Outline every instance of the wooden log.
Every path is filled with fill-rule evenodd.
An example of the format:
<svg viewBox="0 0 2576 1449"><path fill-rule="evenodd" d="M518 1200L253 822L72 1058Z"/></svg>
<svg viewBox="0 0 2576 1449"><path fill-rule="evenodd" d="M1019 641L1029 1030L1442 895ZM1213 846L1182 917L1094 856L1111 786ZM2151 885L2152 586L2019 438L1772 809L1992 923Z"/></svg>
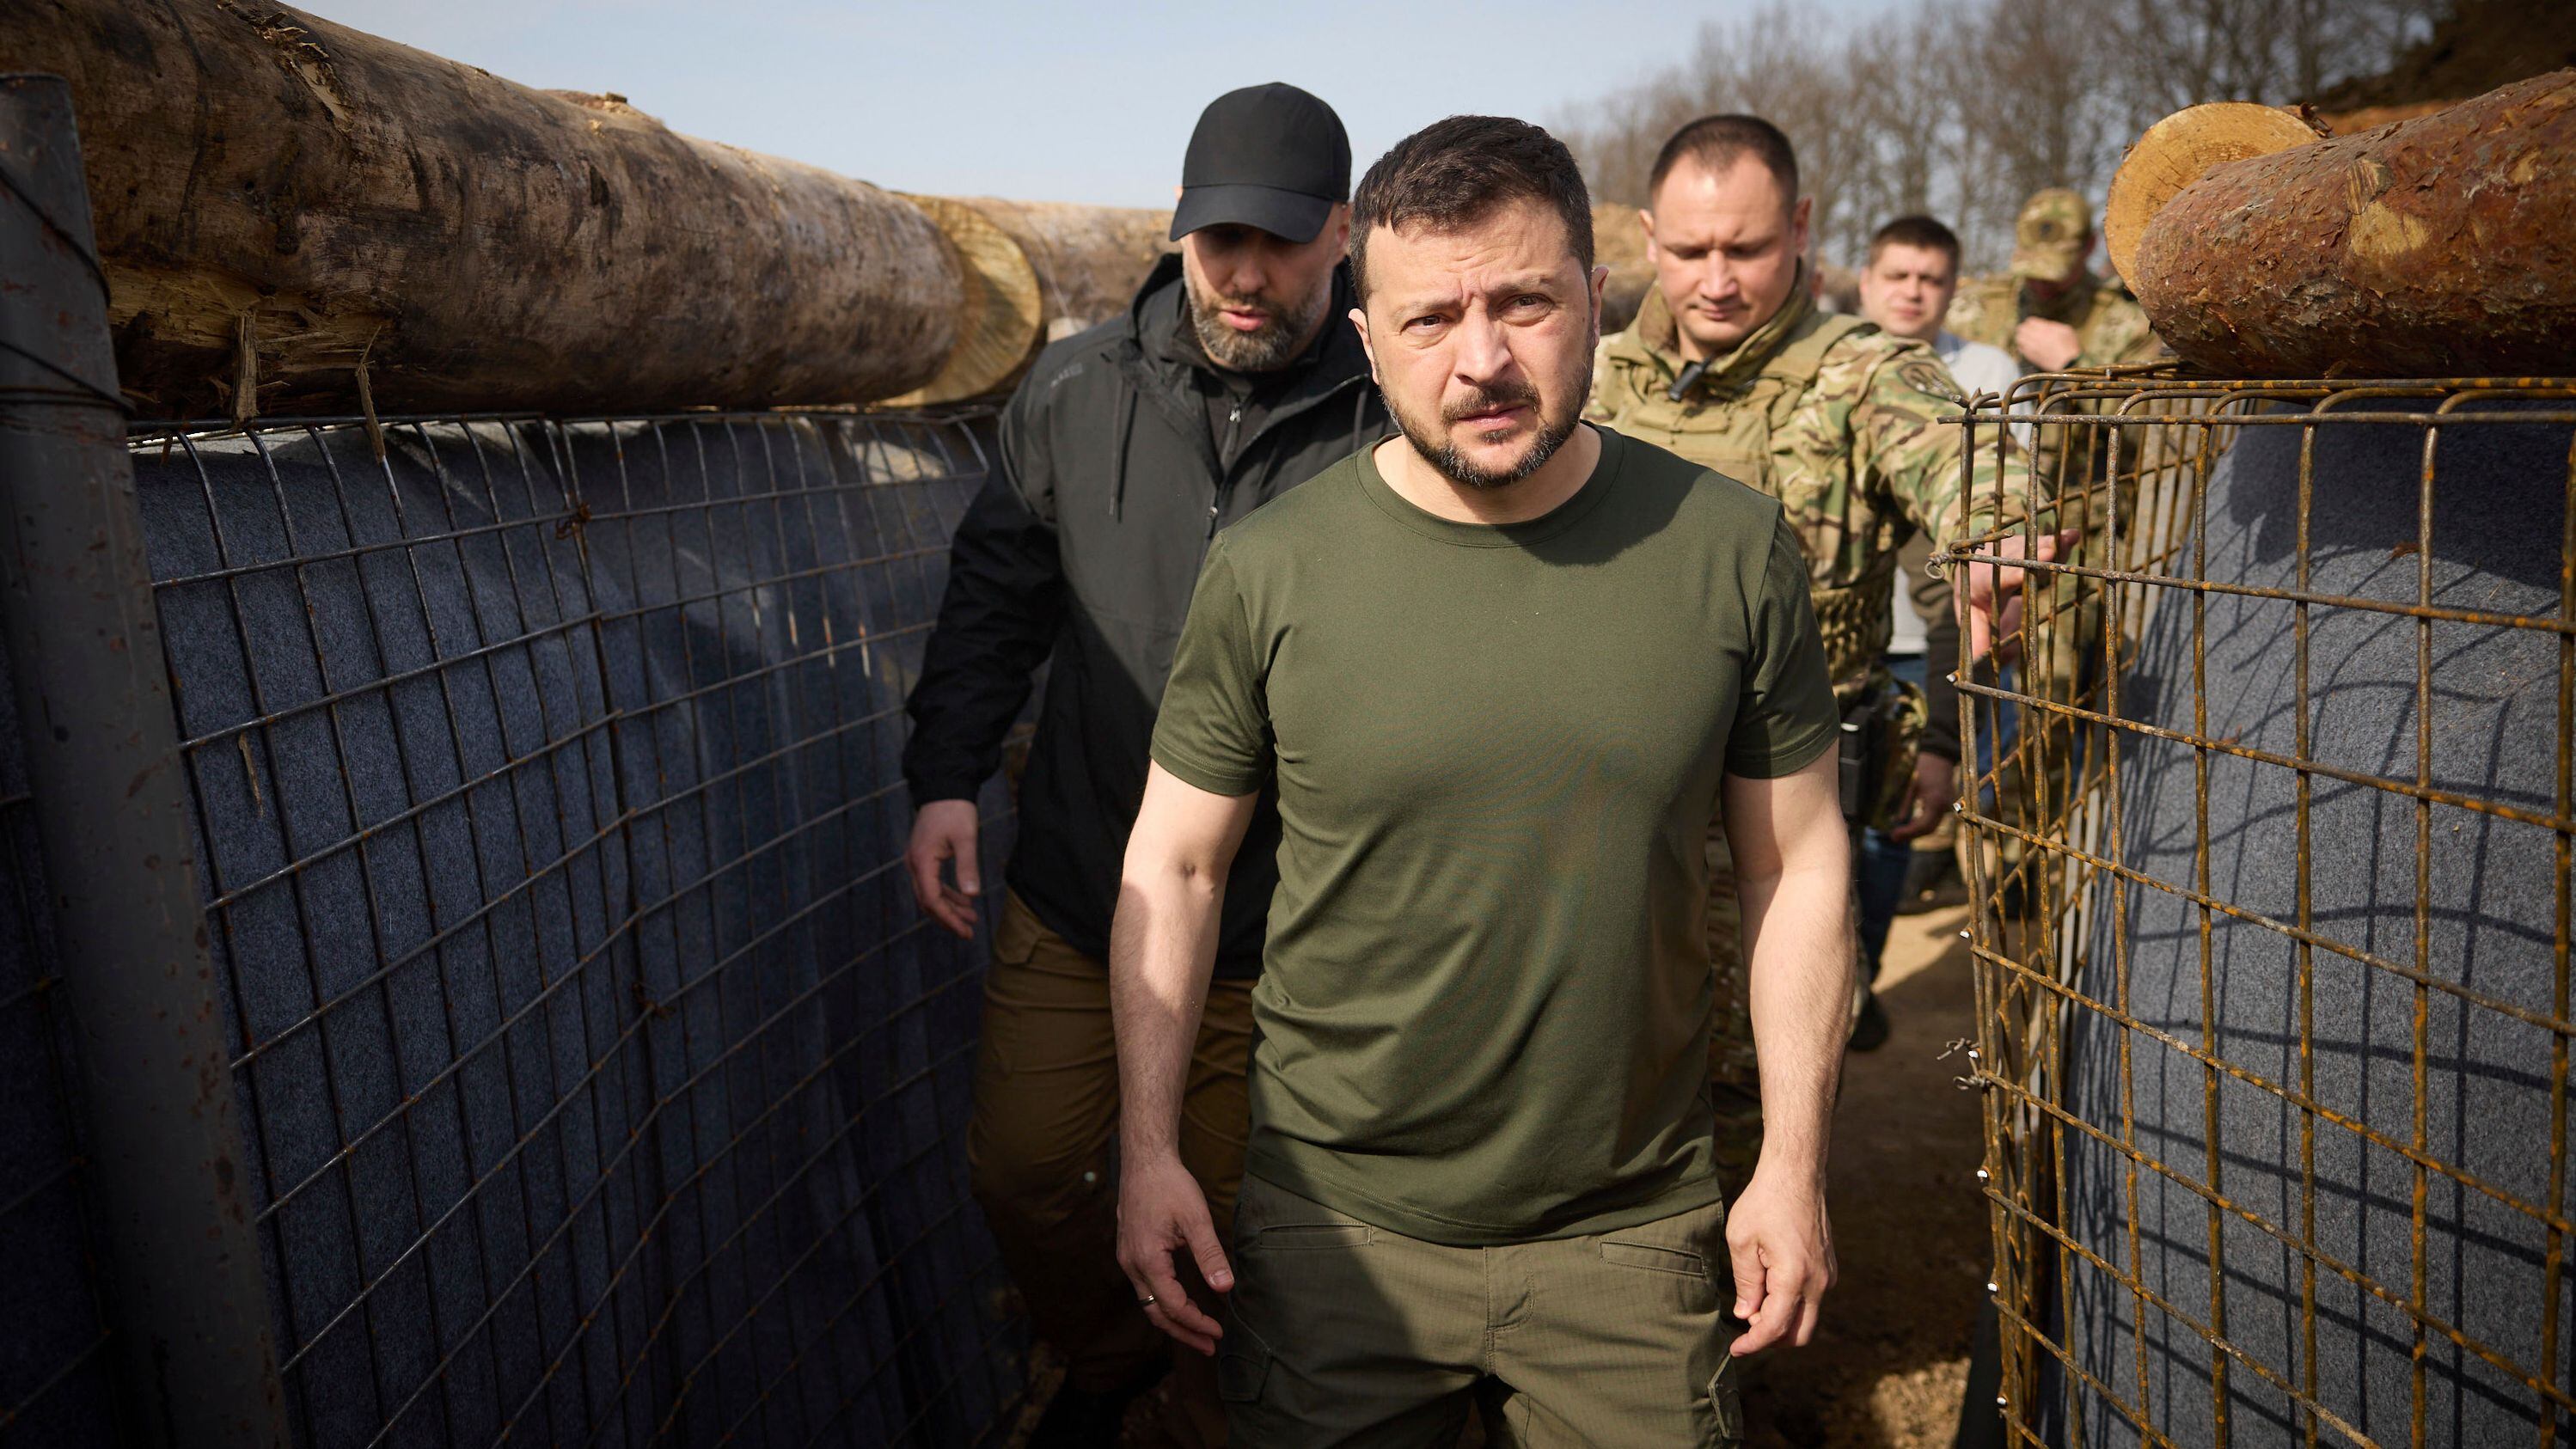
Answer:
<svg viewBox="0 0 2576 1449"><path fill-rule="evenodd" d="M956 326L958 339L938 374L920 388L878 402L880 408L924 407L977 399L1008 391L1046 340L1042 282L1021 245L974 206L952 198L906 196L932 219L956 259L961 280Z"/></svg>
<svg viewBox="0 0 2576 1449"><path fill-rule="evenodd" d="M2128 280L2158 333L2181 357L2208 370L2241 376L2423 377L2576 373L2576 69L2513 84L2428 116L2213 166L2166 201L2143 230ZM2154 162L2134 150L2123 168Z"/></svg>
<svg viewBox="0 0 2576 1449"><path fill-rule="evenodd" d="M938 375L958 334L960 264L923 210L889 192L812 167L677 135L614 96L567 99L292 10L242 0L16 0L0 28L0 63L65 75L73 89L124 384L148 413L339 411L354 407L363 359L377 408L581 411L862 402L915 388Z"/></svg>
<svg viewBox="0 0 2576 1449"><path fill-rule="evenodd" d="M2188 107L2151 126L2115 173L2106 201L2103 230L2106 252L2115 270L2125 279L2134 271L2136 247L2150 220L2173 196L2219 164L2287 149L2329 134L2290 110L2244 102L2217 102Z"/></svg>
<svg viewBox="0 0 2576 1449"><path fill-rule="evenodd" d="M1149 208L1122 208L977 197L960 199L1017 242L1038 277L1045 337L1048 341L1089 327L1123 311L1161 256L1175 248L1168 238L1172 212Z"/></svg>

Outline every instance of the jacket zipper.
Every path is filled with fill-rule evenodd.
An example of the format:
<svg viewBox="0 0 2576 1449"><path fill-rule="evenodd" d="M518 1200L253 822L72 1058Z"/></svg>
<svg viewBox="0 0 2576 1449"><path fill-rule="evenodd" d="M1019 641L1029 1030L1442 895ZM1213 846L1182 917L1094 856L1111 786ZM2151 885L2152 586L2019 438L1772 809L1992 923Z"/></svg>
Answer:
<svg viewBox="0 0 2576 1449"><path fill-rule="evenodd" d="M1219 451L1219 474L1215 494L1210 506L1206 537L1212 540L1232 491L1232 466L1243 409L1242 398L1235 398L1230 406L1225 437Z"/></svg>

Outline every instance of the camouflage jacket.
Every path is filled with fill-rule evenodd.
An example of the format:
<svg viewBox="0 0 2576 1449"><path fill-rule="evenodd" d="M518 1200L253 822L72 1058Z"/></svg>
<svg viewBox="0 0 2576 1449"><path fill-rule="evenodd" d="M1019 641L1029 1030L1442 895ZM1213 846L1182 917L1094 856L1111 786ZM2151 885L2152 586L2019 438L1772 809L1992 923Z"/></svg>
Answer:
<svg viewBox="0 0 2576 1449"><path fill-rule="evenodd" d="M1945 328L1964 338L2003 348L2025 367L2033 365L2014 347L2014 333L2024 316L2038 316L2074 327L2082 350L2070 367L2089 368L2153 361L2164 353L2141 307L2118 286L2086 273L2079 273L2073 286L2048 301L2025 293L2022 282L2009 275L1975 278L1962 285L1951 302Z"/></svg>
<svg viewBox="0 0 2576 1449"><path fill-rule="evenodd" d="M1817 309L1802 284L1786 307L1727 356L1713 361L1677 402L1668 393L1682 366L1671 315L1659 292L1651 288L1633 326L1601 342L1588 417L1780 497L1807 554L1813 597L1838 698L1848 704L1867 689L1889 636L1897 550L1919 527L1941 546L1960 536L1961 427L1934 421L1963 405L1958 386L1929 347ZM1967 528L1974 533L2019 520L2026 479L2018 454L1999 463L1990 449L1979 447Z"/></svg>
<svg viewBox="0 0 2576 1449"><path fill-rule="evenodd" d="M2081 350L2068 368L2087 369L2154 361L2166 354L2140 306L2121 287L2080 271L2073 285L2053 299L2042 300L2009 275L1975 279L1963 285L1953 299L1946 320L1947 331L2003 348L2025 367L2032 366L2013 344L2021 318L2035 315L2074 327ZM2081 428L2040 427L2035 438L2024 437L2033 455L2032 466L2047 498L2065 499L2081 480L2098 480L2107 470L2108 459L2097 432ZM2098 412L2099 403L2076 402L2076 411ZM2049 405L2051 411L2066 407L2062 402Z"/></svg>

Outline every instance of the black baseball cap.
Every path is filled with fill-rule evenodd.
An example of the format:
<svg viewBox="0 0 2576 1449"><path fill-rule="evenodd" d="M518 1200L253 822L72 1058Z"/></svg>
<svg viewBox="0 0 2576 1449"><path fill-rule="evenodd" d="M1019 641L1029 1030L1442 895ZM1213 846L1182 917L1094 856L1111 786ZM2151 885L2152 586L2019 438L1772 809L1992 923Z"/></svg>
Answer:
<svg viewBox="0 0 2576 1449"><path fill-rule="evenodd" d="M1234 224L1254 226L1292 242L1310 241L1320 232L1333 207L1349 197L1351 155L1347 135L1337 114L1321 99L1293 85L1271 83L1231 91L1207 105L1195 127L1185 157L1181 194L1169 233L1172 240L1208 226Z"/></svg>

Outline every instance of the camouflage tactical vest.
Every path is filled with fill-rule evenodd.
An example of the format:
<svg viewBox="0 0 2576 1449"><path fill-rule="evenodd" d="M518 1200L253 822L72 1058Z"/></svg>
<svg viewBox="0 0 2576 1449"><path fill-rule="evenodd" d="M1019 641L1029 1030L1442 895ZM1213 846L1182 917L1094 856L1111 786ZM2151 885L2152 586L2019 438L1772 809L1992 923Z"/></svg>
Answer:
<svg viewBox="0 0 2576 1449"><path fill-rule="evenodd" d="M1676 402L1668 395L1678 354L1660 334L1674 327L1659 291L1651 289L1631 329L1604 341L1597 369L1595 418L1630 436L1649 442L1776 497L1784 497L1784 481L1778 475L1773 439L1813 388L1832 348L1854 333L1874 327L1864 319L1822 312L1800 295L1738 348L1737 357L1755 356L1776 340L1777 346L1750 375L1716 362ZM1838 695L1848 704L1867 682L1888 641L1895 551L1881 551L1860 578L1835 585L1811 582L1810 594Z"/></svg>

